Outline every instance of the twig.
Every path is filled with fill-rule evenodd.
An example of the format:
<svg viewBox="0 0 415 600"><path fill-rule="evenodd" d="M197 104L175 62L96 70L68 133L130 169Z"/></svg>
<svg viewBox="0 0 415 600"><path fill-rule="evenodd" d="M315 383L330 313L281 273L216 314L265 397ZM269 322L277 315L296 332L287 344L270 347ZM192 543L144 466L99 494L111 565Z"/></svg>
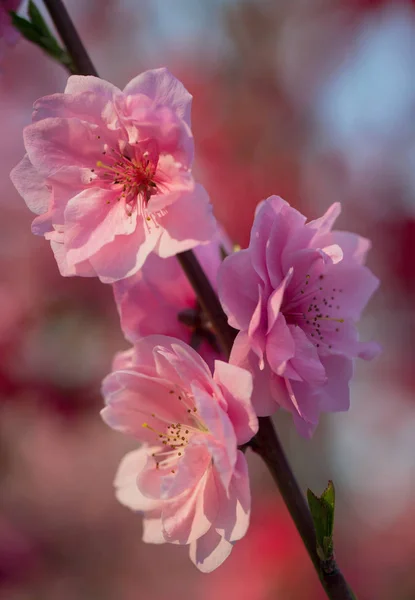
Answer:
<svg viewBox="0 0 415 600"><path fill-rule="evenodd" d="M88 54L70 17L62 0L44 0L44 3L48 10L50 15L61 38L72 58L72 61L79 75L88 75L99 76Z"/></svg>

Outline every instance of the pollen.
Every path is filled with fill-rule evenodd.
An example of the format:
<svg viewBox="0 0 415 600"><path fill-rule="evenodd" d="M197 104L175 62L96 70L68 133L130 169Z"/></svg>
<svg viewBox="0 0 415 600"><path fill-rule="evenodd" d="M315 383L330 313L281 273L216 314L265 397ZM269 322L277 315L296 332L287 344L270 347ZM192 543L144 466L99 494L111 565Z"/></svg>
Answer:
<svg viewBox="0 0 415 600"><path fill-rule="evenodd" d="M297 327L301 327L315 347L327 350L332 350L332 345L324 341L330 339L330 333L340 333L340 327L333 327L331 323L344 324L344 319L338 316L341 309L341 302L339 303L340 298L338 294L344 290L335 287L325 291L321 284L322 280L326 277L324 274L314 275L307 273L288 302L282 305L282 311L288 323L292 324ZM309 287L305 289L303 285L308 285Z"/></svg>
<svg viewBox="0 0 415 600"><path fill-rule="evenodd" d="M98 160L95 165L98 170L95 181L105 181L106 186L118 193L117 201L124 200L127 217L131 217L133 212L137 210L138 214L144 218L147 223L154 220L154 216L148 212L148 203L152 195L157 194L162 183L158 171L158 161L159 157L157 143L153 142L150 150L142 150L142 143L134 146L127 144L123 151L117 148L104 147L102 154L107 156L106 161ZM90 169L94 173L96 169Z"/></svg>

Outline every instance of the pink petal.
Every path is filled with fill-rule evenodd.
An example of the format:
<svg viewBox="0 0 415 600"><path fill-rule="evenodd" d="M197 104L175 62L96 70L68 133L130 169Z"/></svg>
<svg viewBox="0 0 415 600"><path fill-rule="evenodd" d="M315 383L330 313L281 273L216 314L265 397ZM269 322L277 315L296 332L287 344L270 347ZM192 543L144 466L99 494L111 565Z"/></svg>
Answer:
<svg viewBox="0 0 415 600"><path fill-rule="evenodd" d="M172 387L171 383L160 378L151 377L135 370L129 371L116 371L106 377L102 385L102 392L106 400L107 407L102 410L101 415L105 422L115 429L131 434L142 441L146 441L151 444L158 442L157 432L164 431L166 423L188 423L186 407L175 396L170 393Z"/></svg>
<svg viewBox="0 0 415 600"><path fill-rule="evenodd" d="M212 208L209 202L209 198L205 190L201 185L197 184L194 191L190 192L183 192L180 198L174 203L169 206L165 215L157 218L161 228L160 239L155 251L160 256L165 258L186 250L190 249L202 243L207 243L212 240L215 234L215 221L212 214Z"/></svg>
<svg viewBox="0 0 415 600"><path fill-rule="evenodd" d="M80 169L90 169L95 167L97 160L101 159L102 142L97 137L97 126L74 119L48 118L28 126L24 129L24 139L28 157L41 176L46 178L54 176L60 169L70 166Z"/></svg>
<svg viewBox="0 0 415 600"><path fill-rule="evenodd" d="M354 369L352 360L341 356L332 355L324 358L322 360L328 379L327 383L321 391L319 395L319 406L321 411L334 412L341 412L349 410L350 406L350 396L349 383L353 376Z"/></svg>
<svg viewBox="0 0 415 600"><path fill-rule="evenodd" d="M65 229L64 240L67 251L68 264L75 264L80 261L91 258L95 254L104 246L114 241L116 236L133 234L137 226L135 217L127 218L123 204L117 202L115 193L110 190L103 190L95 187L84 190L69 201L66 207L64 215L65 221Z"/></svg>
<svg viewBox="0 0 415 600"><path fill-rule="evenodd" d="M320 287L320 282L318 282L318 277L325 272L325 265L332 260L327 255L319 249L303 248L291 253L288 260L283 262L283 269L287 271L293 267L293 274L286 293L284 308L284 312L287 313L290 305L290 301L294 300L296 306L303 295L310 300L308 296L316 286Z"/></svg>
<svg viewBox="0 0 415 600"><path fill-rule="evenodd" d="M357 321L370 298L379 286L379 279L366 267L351 263L347 264L344 260L337 265L331 266L327 271L324 284L325 288L329 290L336 290L336 303L340 308L336 309L335 316L341 318L350 318Z"/></svg>
<svg viewBox="0 0 415 600"><path fill-rule="evenodd" d="M258 432L258 421L252 406L251 401L253 386L252 374L249 371L222 361L216 360L215 365L214 380L219 384L227 404L227 412L236 434L238 445L246 443Z"/></svg>
<svg viewBox="0 0 415 600"><path fill-rule="evenodd" d="M307 425L303 431L312 431L314 426L318 424L320 411L318 389L312 387L306 382L291 381L286 378L285 383L287 387L288 396L291 404L288 408L293 414L295 424L297 425L300 419Z"/></svg>
<svg viewBox="0 0 415 600"><path fill-rule="evenodd" d="M193 443L200 443L205 444L208 449L216 468L225 487L227 488L231 480L237 457L237 441L234 429L229 417L223 410L219 402L212 401L212 398L194 382L191 387L195 397L195 401L197 408L197 415L206 426L210 434L203 437L194 438Z"/></svg>
<svg viewBox="0 0 415 600"><path fill-rule="evenodd" d="M264 294L259 284L258 289L258 302L249 324L248 331L251 347L259 359L260 368L262 369L264 364L263 355L265 349L266 337L266 308L264 300Z"/></svg>
<svg viewBox="0 0 415 600"><path fill-rule="evenodd" d="M353 233L342 231L333 231L331 234L333 242L339 245L342 249L345 260L353 260L362 265L366 260L366 256L371 247L371 241Z"/></svg>
<svg viewBox="0 0 415 600"><path fill-rule="evenodd" d="M229 490L229 494L226 493L220 481L217 481L217 488L219 492L219 508L217 516L214 523L215 528L227 541L234 542L242 538L246 533L249 527L251 500L248 467L244 454L238 450L237 462Z"/></svg>
<svg viewBox="0 0 415 600"><path fill-rule="evenodd" d="M189 329L179 322L177 316L180 311L186 308L193 308L196 301L194 293L182 271L176 258L162 259L154 254L150 254L147 258L143 268L131 277L118 281L113 284L114 295L121 320L121 325L124 333L129 340L133 342L141 337L158 332L185 340L190 340L190 334Z"/></svg>
<svg viewBox="0 0 415 600"><path fill-rule="evenodd" d="M68 79L64 93L67 94L75 95L87 92L93 93L98 98L102 98L105 102L120 94L119 88L101 78L90 76L71 75Z"/></svg>
<svg viewBox="0 0 415 600"><path fill-rule="evenodd" d="M81 262L76 265L69 266L67 260L67 254L63 243L51 240L51 247L59 269L60 274L65 277L79 275L77 276L90 277L95 277L97 274L91 263L87 260Z"/></svg>
<svg viewBox="0 0 415 600"><path fill-rule="evenodd" d="M286 388L279 382L283 380L279 377L274 377L278 384L275 384L271 369L266 361L263 370L259 370L258 360L255 354L251 351L249 339L246 333L240 332L237 336L234 342L230 358L230 363L237 365L250 371L253 377L253 385L252 403L256 413L259 416L268 416L274 413L278 405L280 405L279 399L282 395L286 396Z"/></svg>
<svg viewBox="0 0 415 600"><path fill-rule="evenodd" d="M264 283L269 285L269 276L266 261L266 254L267 244L276 215L286 203L280 197L271 197L261 205L257 211L255 219L252 227L250 239L249 250L253 267Z"/></svg>
<svg viewBox="0 0 415 600"><path fill-rule="evenodd" d="M275 217L266 246L266 263L272 287L274 288L278 287L288 270L292 265L290 258L297 247L304 247L304 229L305 217L287 204L284 203ZM284 261L286 254L288 258L288 262Z"/></svg>
<svg viewBox="0 0 415 600"><path fill-rule="evenodd" d="M267 335L269 334L275 323L279 315L281 307L284 297L285 291L295 271L291 268L280 284L278 286L271 294L268 300L267 308L268 326Z"/></svg>
<svg viewBox="0 0 415 600"><path fill-rule="evenodd" d="M313 423L303 420L297 413L293 413L293 421L296 429L299 434L304 438L308 440L311 439L317 427L318 423Z"/></svg>
<svg viewBox="0 0 415 600"><path fill-rule="evenodd" d="M161 501L150 499L142 494L137 486L137 479L139 474L144 467L147 461L148 456L155 450L151 447L144 447L131 452L124 456L118 468L114 483L116 490L116 497L120 503L136 511L144 511L153 510L161 507Z"/></svg>
<svg viewBox="0 0 415 600"><path fill-rule="evenodd" d="M212 469L208 469L202 478L190 493L165 503L162 512L162 519L164 535L167 541L173 541L183 544L191 543L201 537L209 530L218 510L218 501L215 483L213 477Z"/></svg>
<svg viewBox="0 0 415 600"><path fill-rule="evenodd" d="M119 118L114 106L114 98L121 95L121 91L114 88L115 92L104 95L95 93L92 89L87 88L85 91L72 94L55 94L48 96L44 96L35 102L32 117L33 122L39 121L48 118L74 118L104 127L110 127L113 129L120 126L119 122ZM73 76L74 79L90 79L87 77L83 77Z"/></svg>
<svg viewBox="0 0 415 600"><path fill-rule="evenodd" d="M333 355L322 359L323 364L328 378L327 384L321 388L313 388L305 383L292 382L292 387L300 406L302 418L293 410L293 414L294 422L299 433L307 438L311 437L318 423L319 415L320 412L335 412L348 410L350 405L350 399L349 382L353 374L353 365L352 361L341 356L337 356Z"/></svg>
<svg viewBox="0 0 415 600"><path fill-rule="evenodd" d="M190 128L190 117L192 97L180 81L175 78L166 68L160 68L147 71L132 79L123 90L125 95L144 94L153 100L155 105L168 106L174 110L178 116L184 120Z"/></svg>
<svg viewBox="0 0 415 600"><path fill-rule="evenodd" d="M169 481L162 485L161 493L164 500L170 500L180 496L186 492L204 477L206 472L211 466L211 459L205 444L199 445L195 444L192 438L191 443L187 446L183 452L183 456L178 460L175 470L174 477Z"/></svg>
<svg viewBox="0 0 415 600"><path fill-rule="evenodd" d="M343 259L343 252L340 246L336 244L332 244L332 245L322 248L322 251L328 256L329 256L333 263L333 264L337 264L339 262Z"/></svg>
<svg viewBox="0 0 415 600"><path fill-rule="evenodd" d="M378 343L374 342L361 342L359 346L360 346L359 350L358 357L364 360L372 360L375 358L377 358L382 351L382 347Z"/></svg>
<svg viewBox="0 0 415 600"><path fill-rule="evenodd" d="M205 535L194 542L190 546L190 557L192 561L201 572L207 573L211 572L221 565L231 552L233 545L218 534L214 528L211 528Z"/></svg>
<svg viewBox="0 0 415 600"><path fill-rule="evenodd" d="M228 321L231 326L238 329L247 330L258 301L259 278L252 266L250 254L248 250L242 250L227 257L223 262L219 270L218 277L218 288L221 303L228 317ZM235 290L239 291L235 295Z"/></svg>
<svg viewBox="0 0 415 600"><path fill-rule="evenodd" d="M293 325L288 325L293 340L295 344L295 353L293 358L291 359L290 364L303 381L307 382L311 385L316 385L321 386L328 380L323 366L316 348L306 335L302 329Z"/></svg>
<svg viewBox="0 0 415 600"><path fill-rule="evenodd" d="M307 223L306 227L311 229L316 230L316 235L322 236L329 232L332 228L336 220L341 212L341 207L340 203L336 202L331 205L323 216L315 220L311 221Z"/></svg>
<svg viewBox="0 0 415 600"><path fill-rule="evenodd" d="M145 515L143 522L143 534L142 538L143 542L148 543L159 544L166 543L163 533L161 515L161 511L159 510L157 511L148 511Z"/></svg>
<svg viewBox="0 0 415 600"><path fill-rule="evenodd" d="M40 215L46 212L48 208L51 191L46 185L44 178L39 175L26 154L20 163L11 171L10 176L12 181L18 192L24 199L29 209L36 214Z"/></svg>
<svg viewBox="0 0 415 600"><path fill-rule="evenodd" d="M91 257L91 263L103 283L111 283L132 275L138 271L143 265L147 257L152 251L157 243L160 233L159 229L155 228L148 232L142 222L138 220L135 232L129 235L124 235L116 236L113 242L102 247L95 255Z"/></svg>
<svg viewBox="0 0 415 600"><path fill-rule="evenodd" d="M185 387L190 385L192 381L197 381L204 389L209 394L213 393L212 376L210 371L206 363L198 353L188 345L176 339L163 336L163 347L154 347L155 359L158 365L163 365L163 369L159 368L159 372L165 374L166 377L179 384ZM160 357L165 357L163 363L159 362Z"/></svg>
<svg viewBox="0 0 415 600"><path fill-rule="evenodd" d="M154 452L155 456L148 454L146 463L138 475L137 481L137 485L142 494L151 500L156 500L157 502L161 502L160 507L162 511L165 502L161 498L163 489L166 485L170 485L174 478L172 471L172 466L176 466L176 464L172 465L168 464L161 464L156 456L163 452L164 446L154 448Z"/></svg>
<svg viewBox="0 0 415 600"><path fill-rule="evenodd" d="M129 350L117 352L113 358L112 367L112 371L123 370L131 370L133 367L134 348L130 348ZM118 387L118 382L115 378L114 380L116 383L116 387Z"/></svg>
<svg viewBox="0 0 415 600"><path fill-rule="evenodd" d="M282 313L280 313L266 339L266 352L267 360L272 370L277 374L281 375L285 369L287 361L294 357L296 349L292 333Z"/></svg>

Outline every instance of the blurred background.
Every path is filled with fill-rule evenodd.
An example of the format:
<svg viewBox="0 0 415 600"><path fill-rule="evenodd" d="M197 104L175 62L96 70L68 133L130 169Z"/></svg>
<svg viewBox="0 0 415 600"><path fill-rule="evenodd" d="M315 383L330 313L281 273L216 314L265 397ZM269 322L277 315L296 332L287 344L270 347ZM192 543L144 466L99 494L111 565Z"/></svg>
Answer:
<svg viewBox="0 0 415 600"><path fill-rule="evenodd" d="M383 282L361 324L362 338L379 340L385 351L374 363L358 364L350 412L323 418L312 442L299 439L287 415L277 414L276 422L301 486L321 493L330 478L335 480L337 495L336 543L338 560L360 600L415 600L415 399L415 343L415 3L372 0L67 0L67 4L101 76L121 87L142 70L166 65L194 95L193 120L197 160L196 175L210 193L217 217L235 242L246 246L256 202L276 193L314 219L334 201L341 201L344 209L338 226L372 238L373 246L368 263ZM186 547L144 545L141 541L141 519L116 503L111 485L120 458L136 444L106 427L99 418L101 378L109 371L113 352L128 347L121 334L110 287L89 279L62 279L47 242L30 234L31 215L9 181L9 172L23 155L22 128L30 122L33 100L64 89L66 73L23 39L15 46L2 49L0 92L0 600L183 600L219 600L236 597L240 600L323 600L324 596L291 520L260 460L248 453L253 491L252 525L247 537L237 544L228 561L211 576L199 574L189 561Z"/></svg>

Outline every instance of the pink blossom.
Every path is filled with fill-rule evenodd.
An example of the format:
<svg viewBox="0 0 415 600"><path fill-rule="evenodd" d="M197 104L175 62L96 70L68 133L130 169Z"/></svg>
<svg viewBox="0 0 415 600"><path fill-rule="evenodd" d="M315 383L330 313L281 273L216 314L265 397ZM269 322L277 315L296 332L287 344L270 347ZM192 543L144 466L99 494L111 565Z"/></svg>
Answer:
<svg viewBox="0 0 415 600"><path fill-rule="evenodd" d="M316 427L321 412L344 411L349 409L349 382L353 373L353 358L371 359L380 350L376 344L359 342L355 324L369 299L378 286L378 279L363 264L371 242L352 233L330 230L340 211L340 205L335 202L320 219L306 223L306 218L279 197L273 196L262 203L256 215L251 234L249 247L225 259L219 273L219 294L230 324L240 330L232 351L231 362L249 369L254 373L253 404L259 416L271 415L278 405L292 412L296 426L303 435L310 436Z"/></svg>
<svg viewBox="0 0 415 600"><path fill-rule="evenodd" d="M143 444L139 450L129 453L122 461L115 481L117 496L121 503L144 514L143 537L145 542L186 544L190 545L190 557L200 570L208 572L220 565L230 553L234 542L244 536L248 527L250 512L250 493L246 460L238 445L248 442L257 431L258 423L250 401L252 389L252 377L248 371L221 361L216 361L213 378L205 362L194 350L182 342L165 336L149 336L138 341L133 349L118 355L114 363L115 371L104 380L103 391L107 406L102 412L103 420L115 429L132 435Z"/></svg>
<svg viewBox="0 0 415 600"><path fill-rule="evenodd" d="M178 338L189 344L198 351L212 369L214 365L214 360L220 358L221 354L212 328L202 311L194 291L175 257L164 259L152 254L148 258L142 269L134 275L113 284L113 289L123 331L127 339L132 343L143 337L153 334L162 334ZM221 260L220 242L216 239L209 244L197 247L195 253L212 285L216 288L216 279ZM228 246L227 240L224 246Z"/></svg>
<svg viewBox="0 0 415 600"><path fill-rule="evenodd" d="M6 44L11 45L15 43L19 39L19 34L16 28L12 25L12 21L9 12L12 11L17 11L22 0L0 0L0 40L5 42Z"/></svg>
<svg viewBox="0 0 415 600"><path fill-rule="evenodd" d="M31 231L49 240L62 275L98 276L103 282L111 282L130 276L138 271L151 251L164 258L209 241L214 234L214 222L208 197L203 187L195 183L191 173L193 157L193 139L190 127L191 94L165 69L156 69L137 76L122 91L106 81L94 77L70 76L64 93L43 97L34 104L33 122L23 131L27 154L11 173L12 181L32 211L38 215L33 222Z"/></svg>

